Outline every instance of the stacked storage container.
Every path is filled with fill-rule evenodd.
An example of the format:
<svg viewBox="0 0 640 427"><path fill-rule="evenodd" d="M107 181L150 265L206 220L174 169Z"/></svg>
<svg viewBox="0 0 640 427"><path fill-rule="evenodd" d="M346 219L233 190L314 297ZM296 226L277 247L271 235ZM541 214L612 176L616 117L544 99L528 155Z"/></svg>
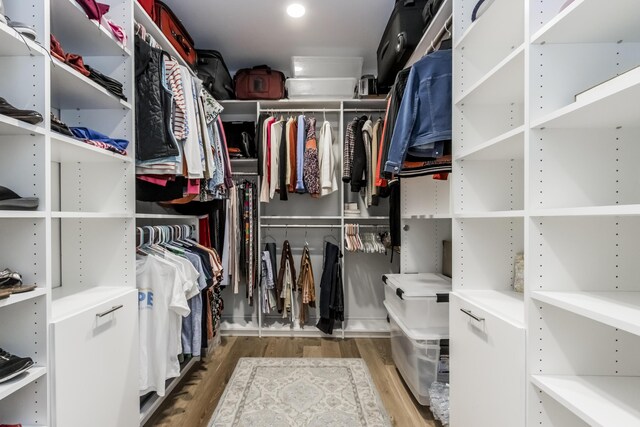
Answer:
<svg viewBox="0 0 640 427"><path fill-rule="evenodd" d="M294 56L292 60L292 70L295 77L287 79L286 86L289 98L294 99L317 98L336 99L353 99L357 80L362 75L363 57L336 57Z"/></svg>

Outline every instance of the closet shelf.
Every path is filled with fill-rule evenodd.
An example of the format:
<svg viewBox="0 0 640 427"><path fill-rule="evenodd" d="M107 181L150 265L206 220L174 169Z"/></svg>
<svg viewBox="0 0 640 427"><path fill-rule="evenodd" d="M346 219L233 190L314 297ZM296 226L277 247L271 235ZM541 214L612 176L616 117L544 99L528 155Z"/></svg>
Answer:
<svg viewBox="0 0 640 427"><path fill-rule="evenodd" d="M359 217L354 217L344 216L345 223L346 222L354 222L375 221L389 221L389 217L387 216L381 216Z"/></svg>
<svg viewBox="0 0 640 427"><path fill-rule="evenodd" d="M640 28L637 24L637 18L640 14L640 3L636 0L617 0L614 7L603 8L600 0L576 0L570 5L557 15L532 36L532 44L557 43L615 43L621 40L625 42L640 42Z"/></svg>
<svg viewBox="0 0 640 427"><path fill-rule="evenodd" d="M452 17L453 5L453 0L445 0L440 7L440 8L433 19L407 62L403 68L407 68L411 66L423 57L431 46L432 40L434 40L438 34L443 28L449 17Z"/></svg>
<svg viewBox="0 0 640 427"><path fill-rule="evenodd" d="M463 93L455 102L456 105L481 104L498 104L511 103L520 104L524 102L524 43L514 50L504 59Z"/></svg>
<svg viewBox="0 0 640 427"><path fill-rule="evenodd" d="M485 53L496 37L502 38L511 36L518 37L518 40L505 40L511 42L511 46L516 46L522 43L524 19L524 2L509 0L495 0L488 8L484 14L474 22L469 25L465 32L460 38L455 45L455 49L463 48L468 51L479 51ZM468 11L468 18L471 19L471 13ZM500 28L500 32L496 32L496 28Z"/></svg>
<svg viewBox="0 0 640 427"><path fill-rule="evenodd" d="M45 129L40 126L32 125L8 116L0 114L0 135L33 135L33 136L45 134Z"/></svg>
<svg viewBox="0 0 640 427"><path fill-rule="evenodd" d="M35 42L25 37L21 37L16 31L4 23L0 23L0 56L42 56L47 54L44 48L39 45Z"/></svg>
<svg viewBox="0 0 640 427"><path fill-rule="evenodd" d="M546 209L538 209L531 212L531 217L568 217L581 216L585 217L592 216L640 216L640 204L635 204L633 205L619 205L607 206L585 207L568 208Z"/></svg>
<svg viewBox="0 0 640 427"><path fill-rule="evenodd" d="M99 25L97 21L88 19L86 14L75 0L60 0L51 2L51 20L52 32L62 44L65 51L81 54L85 56L131 56L131 51L126 46L122 46L113 35L109 28L104 25ZM129 34L129 40L134 38Z"/></svg>
<svg viewBox="0 0 640 427"><path fill-rule="evenodd" d="M582 94L579 100L539 119L534 121L531 127L535 129L554 128L614 128L620 126L628 126L637 127L640 119L640 111L637 106L640 95L640 66L606 82Z"/></svg>
<svg viewBox="0 0 640 427"><path fill-rule="evenodd" d="M122 109L131 110L131 104L117 97L101 86L76 71L67 65L54 58L51 67L52 107L62 109Z"/></svg>
<svg viewBox="0 0 640 427"><path fill-rule="evenodd" d="M147 33L153 37L157 43L161 45L163 50L170 54L170 56L177 60L182 65L186 67L194 76L195 74L191 68L186 62L151 18L137 1L133 1L134 9L134 19L146 29Z"/></svg>
<svg viewBox="0 0 640 427"><path fill-rule="evenodd" d="M190 215L166 214L153 214L137 213L135 216L136 219L148 219L171 220L197 220L199 217Z"/></svg>
<svg viewBox="0 0 640 427"><path fill-rule="evenodd" d="M0 308L27 301L46 295L47 289L40 287L32 291L18 294L14 294L5 299L0 300Z"/></svg>
<svg viewBox="0 0 640 427"><path fill-rule="evenodd" d="M51 213L52 218L73 219L130 219L134 216L132 213L124 212L65 212L55 211Z"/></svg>
<svg viewBox="0 0 640 427"><path fill-rule="evenodd" d="M261 220L265 221L276 220L319 220L317 221L326 220L334 220L338 221L343 218L340 216L261 216Z"/></svg>
<svg viewBox="0 0 640 427"><path fill-rule="evenodd" d="M154 393L154 395L145 402L141 408L140 413L140 426L144 426L145 424L153 415L175 388L189 372L201 359L200 357L192 357L185 365L181 367L180 375L178 377L170 379L165 389L165 396L161 397Z"/></svg>
<svg viewBox="0 0 640 427"><path fill-rule="evenodd" d="M456 160L499 160L524 159L524 126L520 126L468 150L464 150L457 156Z"/></svg>
<svg viewBox="0 0 640 427"><path fill-rule="evenodd" d="M51 136L51 151L52 161L61 163L72 162L86 162L90 163L105 162L115 162L132 163L133 161L131 157L118 154L96 147L92 146L81 141L52 131Z"/></svg>
<svg viewBox="0 0 640 427"><path fill-rule="evenodd" d="M638 401L638 390L640 390L640 377L604 376L569 376L547 375L533 375L531 379L532 383L589 425L598 426L631 426L640 425L640 405Z"/></svg>
<svg viewBox="0 0 640 427"><path fill-rule="evenodd" d="M73 290L67 290L64 285L52 290L52 302L51 319L50 323L55 323L84 311L89 310L108 301L125 295L133 290L133 288L122 286L98 286L78 292L73 292Z"/></svg>
<svg viewBox="0 0 640 427"><path fill-rule="evenodd" d="M402 219L405 220L413 220L436 219L451 219L452 215L449 213L427 213L423 214L407 215L402 215Z"/></svg>
<svg viewBox="0 0 640 427"><path fill-rule="evenodd" d="M47 370L45 367L35 366L29 369L24 373L15 378L4 383L0 383L0 400L5 398L16 392L32 383L41 377L46 374Z"/></svg>
<svg viewBox="0 0 640 427"><path fill-rule="evenodd" d="M524 217L524 210L507 210L505 211L488 211L484 212L480 211L472 212L463 212L455 213L453 217L461 219L488 218L515 218Z"/></svg>
<svg viewBox="0 0 640 427"><path fill-rule="evenodd" d="M222 100L218 102L224 107L222 115L251 115L254 121L256 114L258 110L258 101L232 100Z"/></svg>
<svg viewBox="0 0 640 427"><path fill-rule="evenodd" d="M511 291L483 290L458 290L453 291L456 295L472 304L473 304L506 321L519 328L525 328L525 319L524 298L524 294Z"/></svg>
<svg viewBox="0 0 640 427"><path fill-rule="evenodd" d="M359 110L371 109L375 109L386 110L387 100L385 96L381 96L383 97L377 98L357 99L347 100L343 100L342 103L343 110L346 112L355 112ZM444 0L448 2L450 0Z"/></svg>
<svg viewBox="0 0 640 427"><path fill-rule="evenodd" d="M45 218L46 214L44 211L20 211L4 210L0 210L0 219L18 219L41 218Z"/></svg>
<svg viewBox="0 0 640 427"><path fill-rule="evenodd" d="M283 99L275 101L260 101L260 111L265 112L276 110L289 111L293 113L298 112L301 110L307 110L321 114L323 110L333 110L340 111L345 100L332 98L324 98L320 99L303 100L293 99Z"/></svg>
<svg viewBox="0 0 640 427"><path fill-rule="evenodd" d="M533 299L579 315L636 335L640 335L640 292L627 292L623 291L605 292L558 292L536 291L531 293Z"/></svg>

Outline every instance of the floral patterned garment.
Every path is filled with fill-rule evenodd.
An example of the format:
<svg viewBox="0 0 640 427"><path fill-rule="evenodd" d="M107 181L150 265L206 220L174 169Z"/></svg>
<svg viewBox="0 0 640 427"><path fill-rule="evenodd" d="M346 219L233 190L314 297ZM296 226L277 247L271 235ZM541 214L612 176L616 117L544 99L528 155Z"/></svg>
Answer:
<svg viewBox="0 0 640 427"><path fill-rule="evenodd" d="M312 117L307 119L306 117L307 131L304 155L304 161L303 176L305 187L312 197L318 198L320 195L320 187L319 166L317 145L316 136L316 119Z"/></svg>

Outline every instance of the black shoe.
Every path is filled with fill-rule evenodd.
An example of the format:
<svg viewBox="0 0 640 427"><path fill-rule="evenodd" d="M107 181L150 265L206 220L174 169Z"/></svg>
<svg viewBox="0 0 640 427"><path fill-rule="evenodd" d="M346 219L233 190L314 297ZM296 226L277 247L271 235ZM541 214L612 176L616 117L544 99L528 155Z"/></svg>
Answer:
<svg viewBox="0 0 640 427"><path fill-rule="evenodd" d="M39 203L39 199L34 197L21 197L17 194L11 190L5 187L0 186L0 210L22 210L37 209Z"/></svg>
<svg viewBox="0 0 640 427"><path fill-rule="evenodd" d="M37 124L42 122L43 118L41 114L36 111L30 110L21 110L16 108L10 104L3 98L0 97L0 114L1 114L32 124Z"/></svg>
<svg viewBox="0 0 640 427"><path fill-rule="evenodd" d="M71 131L67 125L59 119L52 113L51 114L51 130L68 136L70 137L74 137L73 133Z"/></svg>
<svg viewBox="0 0 640 427"><path fill-rule="evenodd" d="M7 381L19 375L35 364L32 359L27 357L25 358L13 355L0 348L0 383Z"/></svg>

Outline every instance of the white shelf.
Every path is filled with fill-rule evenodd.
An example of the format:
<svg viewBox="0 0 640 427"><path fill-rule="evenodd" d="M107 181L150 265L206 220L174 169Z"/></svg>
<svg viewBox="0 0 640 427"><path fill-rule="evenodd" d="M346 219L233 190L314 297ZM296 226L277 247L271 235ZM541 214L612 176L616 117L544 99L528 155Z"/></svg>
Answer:
<svg viewBox="0 0 640 427"><path fill-rule="evenodd" d="M640 390L640 377L586 376L568 376L534 375L530 378L536 386L585 422L592 426L640 426L640 403L638 399L638 390Z"/></svg>
<svg viewBox="0 0 640 427"><path fill-rule="evenodd" d="M426 30L417 46L404 67L402 68L407 68L411 66L425 55L427 51L431 46L432 42L443 28L447 20L452 14L453 4L453 0L445 0Z"/></svg>
<svg viewBox="0 0 640 427"><path fill-rule="evenodd" d="M520 328L525 328L524 294L511 291L481 290L454 290L455 294L464 299L498 317Z"/></svg>
<svg viewBox="0 0 640 427"><path fill-rule="evenodd" d="M46 295L46 289L40 287L31 291L22 293L14 294L5 299L0 300L0 308L27 301Z"/></svg>
<svg viewBox="0 0 640 427"><path fill-rule="evenodd" d="M21 37L16 30L3 23L0 23L0 56L28 56L32 55L37 56L43 56L47 54L45 50L38 44L26 37Z"/></svg>
<svg viewBox="0 0 640 427"><path fill-rule="evenodd" d="M5 115L0 114L0 135L44 135L45 129L40 126L30 124Z"/></svg>
<svg viewBox="0 0 640 427"><path fill-rule="evenodd" d="M640 110L637 105L640 98L640 68L637 68L606 82L582 95L580 100L562 108L533 122L532 128L614 128L618 126L637 126L640 119Z"/></svg>
<svg viewBox="0 0 640 427"><path fill-rule="evenodd" d="M58 211L51 214L52 218L73 219L126 219L133 218L135 214L124 212L60 212Z"/></svg>
<svg viewBox="0 0 640 427"><path fill-rule="evenodd" d="M523 28L524 20L524 2L520 1L506 0L495 0L484 13L474 22L469 25L465 32L456 43L455 48L465 47L465 49L478 49L483 50L481 47L484 46L484 50L498 37L503 37L507 34L513 34L519 32L524 32ZM500 28L501 32L495 32L496 28ZM471 13L469 13L469 21L471 18Z"/></svg>
<svg viewBox="0 0 640 427"><path fill-rule="evenodd" d="M109 28L103 25L99 25L97 21L90 20L75 0L57 0L51 2L51 20L52 32L60 42L65 52L81 54L85 56L130 56L131 52L126 46L122 46L113 35ZM129 34L130 39L134 36Z"/></svg>
<svg viewBox="0 0 640 427"><path fill-rule="evenodd" d="M385 96L378 98L353 99L351 100L342 100L343 110L346 112L350 112L354 113L358 110L377 109L386 110L387 100Z"/></svg>
<svg viewBox="0 0 640 427"><path fill-rule="evenodd" d="M455 105L466 104L493 104L514 103L519 104L524 102L524 43L514 50L504 59L474 84L461 96L455 101Z"/></svg>
<svg viewBox="0 0 640 427"><path fill-rule="evenodd" d="M181 56L176 49L170 42L164 34L141 6L138 1L133 1L134 7L134 19L146 29L147 33L153 37L157 43L161 45L162 49L168 53L182 65L187 67L192 74L195 75L190 66Z"/></svg>
<svg viewBox="0 0 640 427"><path fill-rule="evenodd" d="M456 158L456 160L499 160L524 159L524 126L520 126L499 136L468 150L464 150Z"/></svg>
<svg viewBox="0 0 640 427"><path fill-rule="evenodd" d="M51 321L56 322L102 304L106 301L125 295L134 289L122 286L120 287L101 286L92 288L79 292L68 291L64 285L54 289L52 293L53 295Z"/></svg>
<svg viewBox="0 0 640 427"><path fill-rule="evenodd" d="M640 292L626 292L622 291L612 292L558 292L536 291L531 293L533 299L540 301L613 327L640 336Z"/></svg>
<svg viewBox="0 0 640 427"><path fill-rule="evenodd" d="M586 207L568 208L546 209L539 209L532 211L531 216L534 217L572 217L605 216L640 216L640 205L616 205L612 206Z"/></svg>
<svg viewBox="0 0 640 427"><path fill-rule="evenodd" d="M640 16L640 3L636 0L617 0L608 7L603 7L603 2L599 0L576 0L532 36L532 44L555 43L602 43L609 42L614 43L620 40L627 42L640 42L640 26L638 26L638 16Z"/></svg>
<svg viewBox="0 0 640 427"><path fill-rule="evenodd" d="M255 120L256 115L258 106L258 101L244 100L221 100L217 101L224 107L224 109L221 114L222 116L229 115L250 115L252 116L251 120Z"/></svg>
<svg viewBox="0 0 640 427"><path fill-rule="evenodd" d="M196 216L188 215L164 214L151 214L137 213L135 216L136 219L148 219L171 220L196 220L200 219Z"/></svg>
<svg viewBox="0 0 640 427"><path fill-rule="evenodd" d="M343 218L340 216L262 216L260 220L267 220L265 221L274 220L319 220L317 221L324 220L333 220L338 221Z"/></svg>
<svg viewBox="0 0 640 427"><path fill-rule="evenodd" d="M8 210L0 210L0 219L20 219L41 218L45 218L46 213L42 211L30 211Z"/></svg>
<svg viewBox="0 0 640 427"><path fill-rule="evenodd" d="M165 396L161 397L155 394L146 401L142 407L140 413L140 425L143 426L153 415L175 388L180 382L201 359L200 357L192 357L181 369L180 374L177 378L170 379L165 388Z"/></svg>
<svg viewBox="0 0 640 427"><path fill-rule="evenodd" d="M476 212L465 212L455 213L453 217L463 219L486 218L517 218L524 217L524 210L512 210L510 211L498 211Z"/></svg>
<svg viewBox="0 0 640 427"><path fill-rule="evenodd" d="M134 161L128 156L124 156L101 148L95 147L76 139L52 131L51 136L51 151L52 161L61 163L70 162L120 162L131 163Z"/></svg>
<svg viewBox="0 0 640 427"><path fill-rule="evenodd" d="M351 222L372 221L388 221L390 217L386 216L382 216L360 217L356 217L344 216L345 223L346 222Z"/></svg>
<svg viewBox="0 0 640 427"><path fill-rule="evenodd" d="M0 384L0 400L5 398L27 386L46 374L47 371L45 367L33 366L22 374L15 378L6 382Z"/></svg>
<svg viewBox="0 0 640 427"><path fill-rule="evenodd" d="M54 58L51 67L52 103L52 107L63 109L122 109L131 110L131 104L117 97L104 88L67 65Z"/></svg>
<svg viewBox="0 0 640 427"><path fill-rule="evenodd" d="M425 213L427 214L406 215L402 215L402 219L405 220L413 220L436 219L451 219L452 215L449 213Z"/></svg>

